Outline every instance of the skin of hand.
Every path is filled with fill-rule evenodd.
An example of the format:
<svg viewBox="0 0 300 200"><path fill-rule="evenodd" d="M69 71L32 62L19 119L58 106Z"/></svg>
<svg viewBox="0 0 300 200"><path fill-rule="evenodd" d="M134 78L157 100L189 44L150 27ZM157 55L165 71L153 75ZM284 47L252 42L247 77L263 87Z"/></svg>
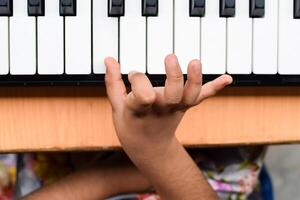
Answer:
<svg viewBox="0 0 300 200"><path fill-rule="evenodd" d="M168 55L165 60L166 79L165 83L165 87L152 87L151 83L145 74L137 72L133 72L129 73L128 78L131 85L131 90L128 94L121 76L119 63L112 58L105 59L106 69L106 74L105 78L108 97L112 105L113 121L119 139L126 153L147 179L148 179L158 192L162 199L185 200L217 199L216 195L212 190L195 164L179 142L175 136L176 130L186 111L190 108L199 104L204 100L214 95L228 85L232 83L232 79L229 75L224 75L202 86L202 77L201 64L199 60L194 60L189 63L188 68L188 80L184 84L184 78L176 55Z"/></svg>

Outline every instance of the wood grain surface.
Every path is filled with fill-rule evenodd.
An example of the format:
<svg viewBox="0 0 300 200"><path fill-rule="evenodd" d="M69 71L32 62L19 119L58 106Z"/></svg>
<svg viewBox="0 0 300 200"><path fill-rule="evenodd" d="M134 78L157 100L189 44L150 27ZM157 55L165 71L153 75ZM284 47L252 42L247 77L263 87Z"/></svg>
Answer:
<svg viewBox="0 0 300 200"><path fill-rule="evenodd" d="M83 150L89 150L118 148L120 146L114 130L111 118L111 109L103 89L94 87L67 87L47 88L42 87L38 88L0 88L0 152L30 151ZM300 142L300 88L294 88L228 88L219 95L204 102L199 106L189 111L186 115L178 130L177 134L184 145L198 147L228 145L292 143Z"/></svg>

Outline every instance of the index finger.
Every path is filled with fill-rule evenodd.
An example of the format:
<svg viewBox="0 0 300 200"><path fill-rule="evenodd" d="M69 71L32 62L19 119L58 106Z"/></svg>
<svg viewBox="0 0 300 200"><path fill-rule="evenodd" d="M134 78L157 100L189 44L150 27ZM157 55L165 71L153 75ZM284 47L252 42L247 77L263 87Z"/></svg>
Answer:
<svg viewBox="0 0 300 200"><path fill-rule="evenodd" d="M120 67L119 63L113 58L109 57L105 59L106 70L105 79L105 81L107 94L113 109L117 109L121 106L122 106L126 97L127 93L125 85L122 79L121 73L120 71Z"/></svg>

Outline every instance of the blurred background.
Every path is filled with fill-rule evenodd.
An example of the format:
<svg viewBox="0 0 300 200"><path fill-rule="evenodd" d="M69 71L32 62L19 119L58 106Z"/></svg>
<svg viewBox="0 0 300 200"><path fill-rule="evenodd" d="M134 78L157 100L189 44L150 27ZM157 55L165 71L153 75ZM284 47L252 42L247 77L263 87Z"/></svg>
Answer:
<svg viewBox="0 0 300 200"><path fill-rule="evenodd" d="M282 146L274 146L270 147L266 157L266 164L272 179L275 192L275 200L295 200L300 199L300 145L284 145Z"/></svg>

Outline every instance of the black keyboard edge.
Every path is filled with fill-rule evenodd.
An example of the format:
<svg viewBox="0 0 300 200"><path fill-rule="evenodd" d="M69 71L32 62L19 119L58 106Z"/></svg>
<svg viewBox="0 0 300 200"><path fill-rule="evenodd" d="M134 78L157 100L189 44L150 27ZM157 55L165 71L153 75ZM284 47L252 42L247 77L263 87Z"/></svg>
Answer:
<svg viewBox="0 0 300 200"><path fill-rule="evenodd" d="M104 86L104 75L96 75L91 75L12 75L0 76L0 87L11 86L100 86ZM300 75L253 75L232 75L234 81L232 86L300 86ZM164 84L165 76L163 75L148 75L151 81L154 86L161 86ZM212 80L219 75L204 75L203 79L204 83ZM122 76L126 84L129 85L127 78L127 76Z"/></svg>

